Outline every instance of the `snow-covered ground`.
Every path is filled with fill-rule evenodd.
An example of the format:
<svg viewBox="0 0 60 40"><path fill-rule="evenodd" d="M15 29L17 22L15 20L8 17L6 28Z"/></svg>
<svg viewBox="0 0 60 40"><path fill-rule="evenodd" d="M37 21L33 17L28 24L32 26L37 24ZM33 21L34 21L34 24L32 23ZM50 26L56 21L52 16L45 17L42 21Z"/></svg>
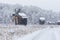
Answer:
<svg viewBox="0 0 60 40"><path fill-rule="evenodd" d="M59 35L58 33L59 33L60 27L59 25L27 25L27 26L24 26L24 25L11 25L11 24L10 25L4 25L4 24L3 25L0 25L0 40L38 40L38 39L43 40L44 38L48 38L49 39L49 37L52 37L50 35L53 35L53 37L55 38L56 35L57 38L56 39L58 38L59 39L57 35ZM46 34L47 34L47 35ZM45 36L46 36L46 37ZM36 38L36 39L35 38ZM42 39L43 38L43 39ZM54 40L55 40L55 39Z"/></svg>
<svg viewBox="0 0 60 40"><path fill-rule="evenodd" d="M47 29L39 30L29 34L22 37L19 37L15 36L14 35L13 40L60 40L60 28L45 28Z"/></svg>

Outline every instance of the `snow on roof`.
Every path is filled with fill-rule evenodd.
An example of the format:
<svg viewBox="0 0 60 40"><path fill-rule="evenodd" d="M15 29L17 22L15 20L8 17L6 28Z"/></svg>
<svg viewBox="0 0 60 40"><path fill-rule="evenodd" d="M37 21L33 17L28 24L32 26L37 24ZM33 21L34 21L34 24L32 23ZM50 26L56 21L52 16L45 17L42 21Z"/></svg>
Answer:
<svg viewBox="0 0 60 40"><path fill-rule="evenodd" d="M40 17L41 20L45 20L45 18L44 17Z"/></svg>
<svg viewBox="0 0 60 40"><path fill-rule="evenodd" d="M58 21L56 22L60 22L60 20Z"/></svg>
<svg viewBox="0 0 60 40"><path fill-rule="evenodd" d="M17 13L21 16L23 17L21 18L27 18L26 14L24 13Z"/></svg>

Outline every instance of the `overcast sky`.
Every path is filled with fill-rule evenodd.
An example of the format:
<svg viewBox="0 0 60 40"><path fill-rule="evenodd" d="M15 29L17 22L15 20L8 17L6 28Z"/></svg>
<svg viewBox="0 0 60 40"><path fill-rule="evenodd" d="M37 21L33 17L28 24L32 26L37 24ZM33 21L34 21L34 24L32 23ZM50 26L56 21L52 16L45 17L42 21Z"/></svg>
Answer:
<svg viewBox="0 0 60 40"><path fill-rule="evenodd" d="M13 4L17 4L26 5L30 5L37 6L43 9L53 10L56 11L60 11L60 0L0 0L0 3L4 3Z"/></svg>

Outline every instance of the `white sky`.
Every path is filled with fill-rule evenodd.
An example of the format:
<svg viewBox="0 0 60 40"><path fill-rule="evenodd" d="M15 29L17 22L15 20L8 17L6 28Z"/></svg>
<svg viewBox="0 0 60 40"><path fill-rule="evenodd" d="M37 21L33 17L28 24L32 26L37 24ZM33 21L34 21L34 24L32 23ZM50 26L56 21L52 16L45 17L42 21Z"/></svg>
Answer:
<svg viewBox="0 0 60 40"><path fill-rule="evenodd" d="M0 3L4 3L13 4L17 4L26 5L30 5L37 6L43 9L53 10L56 11L60 11L60 0L0 0Z"/></svg>

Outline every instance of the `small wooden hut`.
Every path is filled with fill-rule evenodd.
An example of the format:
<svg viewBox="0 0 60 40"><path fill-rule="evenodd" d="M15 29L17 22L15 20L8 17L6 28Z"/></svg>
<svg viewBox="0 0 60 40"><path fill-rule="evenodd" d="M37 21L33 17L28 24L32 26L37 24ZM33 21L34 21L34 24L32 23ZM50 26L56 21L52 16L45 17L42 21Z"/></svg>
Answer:
<svg viewBox="0 0 60 40"><path fill-rule="evenodd" d="M60 20L56 22L58 23L56 24L60 25Z"/></svg>
<svg viewBox="0 0 60 40"><path fill-rule="evenodd" d="M40 17L39 22L39 24L45 24L45 18L44 17Z"/></svg>
<svg viewBox="0 0 60 40"><path fill-rule="evenodd" d="M13 14L13 20L15 23L16 24L23 25L27 25L27 18L26 14L22 13L17 13L19 14Z"/></svg>

